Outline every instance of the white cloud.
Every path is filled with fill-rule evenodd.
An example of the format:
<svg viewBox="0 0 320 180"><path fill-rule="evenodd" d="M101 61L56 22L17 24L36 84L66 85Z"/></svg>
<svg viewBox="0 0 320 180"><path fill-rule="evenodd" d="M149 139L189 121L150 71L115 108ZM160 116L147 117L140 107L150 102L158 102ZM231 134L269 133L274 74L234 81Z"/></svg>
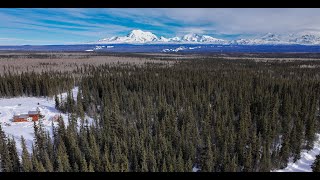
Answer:
<svg viewBox="0 0 320 180"><path fill-rule="evenodd" d="M150 31L160 36L162 35L166 36L183 35L187 33L195 33L213 35L222 38L227 35L232 35L244 38L269 32L278 33L294 33L304 31L312 31L320 32L320 9L307 9L279 8L275 9L253 8L189 8L132 8L128 9L124 8L97 9L73 8L65 8L61 9L12 9L0 10L0 18L1 22L0 27L0 35L9 34L13 37L24 37L14 35L19 33L26 34L32 31L41 34L46 34L62 35L66 37L70 35L93 40L116 35L123 35L133 29L139 28L143 30Z"/></svg>
<svg viewBox="0 0 320 180"><path fill-rule="evenodd" d="M202 23L206 23L210 26L214 25L215 29L220 32L229 33L254 33L277 32L282 33L296 31L302 31L307 29L320 30L320 9L243 9L239 8L237 9L192 9L186 10L182 9L172 10L167 11L169 17L176 19L177 21L182 20L187 23Z"/></svg>
<svg viewBox="0 0 320 180"><path fill-rule="evenodd" d="M305 9L301 8L297 9L291 8L279 8L275 9L267 8L268 9L260 8L221 8L217 9L213 8L201 8L203 9L195 8L185 9L181 8L177 9L172 8L168 9L156 9L112 9L108 11L117 15L125 17L135 17L139 20L142 16L144 21L147 19L152 19L165 24L169 22L182 23L184 26L176 26L172 25L172 29L185 31L190 26L194 26L198 25L198 30L207 31L216 31L216 33L231 34L235 33L237 34L241 34L245 33L250 34L256 33L277 32L281 33L302 31L307 30L320 30L320 9L312 8ZM197 29L194 27L189 30Z"/></svg>

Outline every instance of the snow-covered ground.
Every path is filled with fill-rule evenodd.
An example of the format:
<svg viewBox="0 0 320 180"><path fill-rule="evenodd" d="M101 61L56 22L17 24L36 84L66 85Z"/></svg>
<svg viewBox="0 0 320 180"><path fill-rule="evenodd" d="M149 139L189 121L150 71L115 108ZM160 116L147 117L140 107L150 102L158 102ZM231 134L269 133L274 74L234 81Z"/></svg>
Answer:
<svg viewBox="0 0 320 180"><path fill-rule="evenodd" d="M192 172L198 172L200 169L195 166L192 168Z"/></svg>
<svg viewBox="0 0 320 180"><path fill-rule="evenodd" d="M78 87L74 87L71 91L72 95L73 95L73 99L76 101L78 93ZM67 92L65 92L60 94L57 96L61 97L59 96L61 95L64 100L67 96ZM53 101L53 98L52 99Z"/></svg>
<svg viewBox="0 0 320 180"><path fill-rule="evenodd" d="M105 48L109 49L115 47L113 46L96 46L95 48L86 50L84 51L91 51L100 50Z"/></svg>
<svg viewBox="0 0 320 180"><path fill-rule="evenodd" d="M8 137L13 137L16 141L17 145L17 149L20 155L22 150L21 147L21 135L25 138L28 150L31 152L32 145L34 137L34 131L33 127L34 123L32 122L12 122L13 114L24 114L29 112L27 111L34 111L38 108L40 109L40 113L45 116L42 121L44 126L52 136L52 121L53 117L61 114L67 126L68 123L68 118L67 114L64 114L58 111L55 107L55 102L53 97L49 98L43 97L42 98L36 97L17 97L13 98L0 98L0 123L4 132L5 132ZM75 101L78 93L78 86L72 89L73 96ZM67 93L61 93L62 98L66 98ZM93 121L90 118L86 117L89 121Z"/></svg>
<svg viewBox="0 0 320 180"><path fill-rule="evenodd" d="M294 163L293 164L292 159L290 159L288 164L286 168L274 171L272 172L312 172L311 166L316 158L316 155L320 154L320 134L316 134L317 140L315 141L313 149L309 150L311 151L304 150L300 153L301 157L301 158Z"/></svg>
<svg viewBox="0 0 320 180"><path fill-rule="evenodd" d="M163 49L162 52L177 52L185 50L189 50L187 49L192 50L201 48L201 46L191 47L187 47L181 46L177 48Z"/></svg>
<svg viewBox="0 0 320 180"><path fill-rule="evenodd" d="M179 46L181 47L170 49L163 49L162 52L176 52L188 49L189 48L187 48L183 46Z"/></svg>

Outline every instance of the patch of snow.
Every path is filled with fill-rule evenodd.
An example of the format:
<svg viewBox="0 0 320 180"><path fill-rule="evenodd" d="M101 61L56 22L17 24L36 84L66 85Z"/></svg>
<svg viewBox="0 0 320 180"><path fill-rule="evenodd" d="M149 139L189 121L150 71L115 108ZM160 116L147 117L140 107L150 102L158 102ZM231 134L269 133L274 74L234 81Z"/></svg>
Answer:
<svg viewBox="0 0 320 180"><path fill-rule="evenodd" d="M183 47L185 46L180 46L180 47L173 49L163 49L162 52L177 52L188 49L189 48Z"/></svg>
<svg viewBox="0 0 320 180"><path fill-rule="evenodd" d="M78 87L74 87L71 91L72 95L73 95L73 99L76 100L77 98L78 93L79 89ZM62 94L58 95L59 98L61 95L64 100L67 96L67 92L63 92L65 93L60 93Z"/></svg>
<svg viewBox="0 0 320 180"><path fill-rule="evenodd" d="M303 68L317 68L319 66L313 65L301 65L298 67Z"/></svg>
<svg viewBox="0 0 320 180"><path fill-rule="evenodd" d="M93 49L95 50L99 50L105 48L105 46L97 46Z"/></svg>
<svg viewBox="0 0 320 180"><path fill-rule="evenodd" d="M190 50L201 48L201 46L196 46L198 47L189 47L189 51Z"/></svg>
<svg viewBox="0 0 320 180"><path fill-rule="evenodd" d="M192 172L198 172L200 169L195 166L192 168Z"/></svg>
<svg viewBox="0 0 320 180"><path fill-rule="evenodd" d="M95 48L86 50L84 51L91 51L91 52L96 50L100 50L104 48L113 48L113 46L106 46L108 47L104 46L95 46Z"/></svg>
<svg viewBox="0 0 320 180"><path fill-rule="evenodd" d="M320 134L316 134L316 139L317 139L314 143L314 147L310 151L304 150L302 150L301 154L300 152L301 158L294 163L293 164L292 158L290 159L288 164L286 168L273 171L274 172L312 172L311 166L315 160L317 155L320 154Z"/></svg>

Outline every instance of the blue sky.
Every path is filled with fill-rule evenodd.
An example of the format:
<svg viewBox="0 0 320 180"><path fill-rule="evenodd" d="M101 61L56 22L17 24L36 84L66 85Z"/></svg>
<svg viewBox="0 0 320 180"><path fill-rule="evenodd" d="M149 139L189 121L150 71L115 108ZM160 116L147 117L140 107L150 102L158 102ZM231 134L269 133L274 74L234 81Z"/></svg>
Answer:
<svg viewBox="0 0 320 180"><path fill-rule="evenodd" d="M139 29L152 32L158 36L170 37L183 35L189 33L196 33L210 35L219 38L228 39L247 38L257 36L268 32L277 33L291 33L305 31L320 31L320 9L285 9L281 8L273 9L248 9L240 8L198 9L194 8L190 9L140 8L132 8L128 9L124 8L115 9L77 8L73 9L65 8L51 8L47 9L31 8L23 9L9 8L11 9L0 8L0 45L47 44L68 44L95 41L107 37L118 35L125 35L134 29Z"/></svg>

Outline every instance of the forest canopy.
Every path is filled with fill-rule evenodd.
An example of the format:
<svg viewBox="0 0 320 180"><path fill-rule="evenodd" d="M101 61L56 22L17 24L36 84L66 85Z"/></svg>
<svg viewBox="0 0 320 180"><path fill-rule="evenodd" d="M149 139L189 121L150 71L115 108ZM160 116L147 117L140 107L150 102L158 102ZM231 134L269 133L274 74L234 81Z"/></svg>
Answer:
<svg viewBox="0 0 320 180"><path fill-rule="evenodd" d="M46 96L55 98L57 109L69 115L67 127L61 117L52 137L42 128L41 121L34 124L35 137L32 152L27 151L24 139L22 142L22 155L18 156L15 140L9 137L0 129L0 149L1 171L30 172L132 172L190 172L195 167L204 172L236 172L267 171L286 167L289 159L298 160L302 149L311 149L319 129L320 71L320 61L257 61L253 59L225 59L207 56L202 58L180 60L174 63L164 63L148 62L143 65L127 64L112 65L100 63L93 65L83 63L70 71L57 70L13 72L7 69L3 71L0 77L0 97L5 98L20 96ZM80 88L75 101L70 91L75 85ZM57 94L68 91L67 101L61 101ZM85 118L85 113L95 121L90 125ZM77 121L79 117L80 121L79 127ZM320 168L313 165L315 170Z"/></svg>

